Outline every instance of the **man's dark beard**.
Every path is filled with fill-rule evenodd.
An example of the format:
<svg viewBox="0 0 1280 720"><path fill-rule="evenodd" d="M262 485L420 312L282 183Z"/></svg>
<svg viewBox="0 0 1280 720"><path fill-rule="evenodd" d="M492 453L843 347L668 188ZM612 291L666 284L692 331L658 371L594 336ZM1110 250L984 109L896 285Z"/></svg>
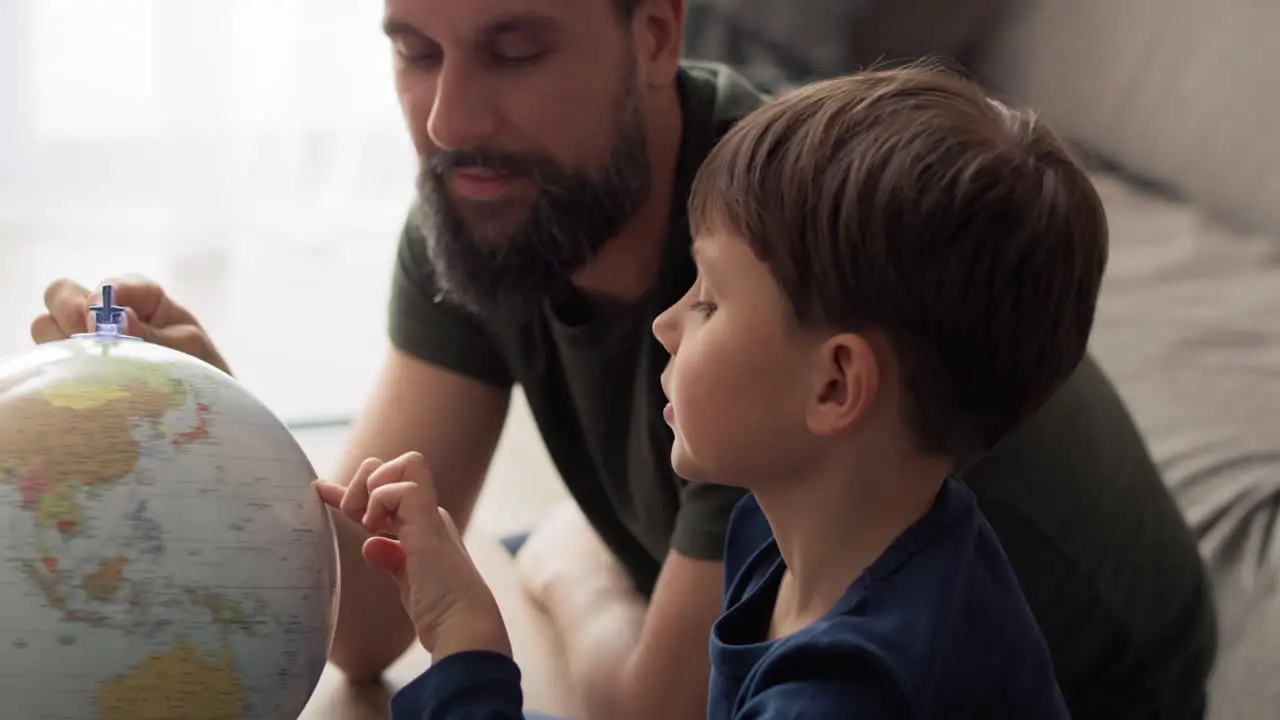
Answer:
<svg viewBox="0 0 1280 720"><path fill-rule="evenodd" d="M437 290L445 298L479 314L499 312L536 312L545 300L566 296L572 292L571 276L595 256L604 243L618 234L639 210L650 189L651 174L634 78L622 87L618 116L619 133L607 162L591 173L567 169L545 156L473 149L466 151L440 151L424 159L418 181L419 200L415 220L426 241ZM450 170L461 168L484 168L531 179L538 193L526 217L515 230L475 222L475 211L466 216L447 190L446 179Z"/></svg>

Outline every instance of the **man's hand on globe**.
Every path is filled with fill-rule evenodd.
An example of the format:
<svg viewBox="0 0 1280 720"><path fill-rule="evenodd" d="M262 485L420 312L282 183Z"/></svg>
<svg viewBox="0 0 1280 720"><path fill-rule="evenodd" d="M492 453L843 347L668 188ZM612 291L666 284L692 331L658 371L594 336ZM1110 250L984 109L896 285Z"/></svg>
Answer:
<svg viewBox="0 0 1280 720"><path fill-rule="evenodd" d="M134 276L103 281L115 288L115 302L126 308L126 333L147 341L186 353L230 374L227 364L191 313L170 299L158 284L145 278ZM69 279L58 279L45 289L44 300L47 312L37 317L31 325L31 337L38 344L64 340L75 334L89 332L91 327L89 308L101 301L100 291L91 291Z"/></svg>
<svg viewBox="0 0 1280 720"><path fill-rule="evenodd" d="M374 458L363 462L349 486L317 481L317 489L323 501L376 535L366 541L362 552L367 563L391 575L399 585L401 599L421 642L436 662L449 655L470 650L487 650L511 656L510 642L497 603L469 555L448 512L438 506L434 482L420 453L411 452L385 463Z"/></svg>

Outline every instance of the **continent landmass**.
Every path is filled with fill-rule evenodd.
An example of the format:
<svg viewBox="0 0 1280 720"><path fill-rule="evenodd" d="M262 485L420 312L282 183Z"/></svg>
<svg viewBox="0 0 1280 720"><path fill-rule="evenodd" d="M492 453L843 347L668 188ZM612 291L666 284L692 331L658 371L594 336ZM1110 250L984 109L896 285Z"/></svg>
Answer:
<svg viewBox="0 0 1280 720"><path fill-rule="evenodd" d="M66 381L34 393L19 396L0 404L0 427L7 428L0 436L0 469L7 470L6 475L39 473L44 477L28 481L28 487L49 489L55 485L93 486L118 481L131 473L141 456L141 448L133 435L133 422L156 417L186 401L186 390L177 379L163 385L152 379L128 377L113 385L101 379L102 384L78 380Z"/></svg>
<svg viewBox="0 0 1280 720"><path fill-rule="evenodd" d="M136 422L149 420L157 426L166 412L191 400L191 393L181 381L169 375L167 366L105 357L96 360L91 375L66 380L7 400L0 409L0 482L17 485L22 508L34 515L37 557L20 560L20 569L63 620L99 627L115 625L128 632L131 628L97 609L119 599L128 586L128 604L135 608L146 606L147 584L133 584L124 572L132 560L123 553L109 557L87 572L75 572L44 539L42 531L52 531L65 542L85 530L82 499L95 496L98 489L125 478L135 469L143 451L133 434ZM255 624L250 613L232 599L199 590L171 588L170 597L178 596L209 614L212 622L225 629L252 632ZM154 558L164 551L159 525L146 515L145 500L128 517L142 534L125 542L122 550ZM169 442L176 448L208 437L209 405L195 401L195 423L192 429L174 435Z"/></svg>
<svg viewBox="0 0 1280 720"><path fill-rule="evenodd" d="M126 674L105 682L98 689L98 716L104 720L169 720L176 717L191 720L225 720L244 717L246 710L246 690L234 667L229 647L224 642L215 660L207 661L196 644L181 640L170 648L154 653Z"/></svg>
<svg viewBox="0 0 1280 720"><path fill-rule="evenodd" d="M150 419L157 424L165 412L186 402L190 394L184 383L168 374L166 365L105 358L97 360L90 375L64 380L12 398L0 405L0 462L0 483L17 483L23 508L34 513L37 534L50 529L65 541L81 532L84 516L79 496L126 477L137 465L143 451L133 434L134 423ZM197 428L173 440L174 447L206 435L208 407L201 402L197 407ZM42 562L51 573L57 571L57 554L45 546L43 538L37 537Z"/></svg>

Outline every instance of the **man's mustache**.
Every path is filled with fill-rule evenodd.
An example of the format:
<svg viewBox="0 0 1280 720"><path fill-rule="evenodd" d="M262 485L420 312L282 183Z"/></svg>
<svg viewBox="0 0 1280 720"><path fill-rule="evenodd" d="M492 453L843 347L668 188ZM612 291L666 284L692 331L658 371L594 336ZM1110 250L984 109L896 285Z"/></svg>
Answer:
<svg viewBox="0 0 1280 720"><path fill-rule="evenodd" d="M537 156L483 149L470 149L466 150L440 150L424 157L422 161L422 172L441 177L453 170L466 169L475 169L514 175L527 175L538 176L546 173L548 161Z"/></svg>

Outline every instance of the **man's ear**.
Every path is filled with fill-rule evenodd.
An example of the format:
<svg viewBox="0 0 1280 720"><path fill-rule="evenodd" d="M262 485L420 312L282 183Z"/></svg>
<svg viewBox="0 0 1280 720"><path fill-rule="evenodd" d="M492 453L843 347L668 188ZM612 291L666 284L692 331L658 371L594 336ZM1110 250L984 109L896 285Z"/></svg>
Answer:
<svg viewBox="0 0 1280 720"><path fill-rule="evenodd" d="M815 378L807 418L810 431L821 436L833 435L850 428L868 415L879 391L882 375L879 361L871 345L863 335L852 333L841 333L831 337L819 347L815 365Z"/></svg>
<svg viewBox="0 0 1280 720"><path fill-rule="evenodd" d="M632 29L645 81L650 87L667 85L672 82L678 69L682 51L685 5L685 0L639 0L632 23Z"/></svg>

